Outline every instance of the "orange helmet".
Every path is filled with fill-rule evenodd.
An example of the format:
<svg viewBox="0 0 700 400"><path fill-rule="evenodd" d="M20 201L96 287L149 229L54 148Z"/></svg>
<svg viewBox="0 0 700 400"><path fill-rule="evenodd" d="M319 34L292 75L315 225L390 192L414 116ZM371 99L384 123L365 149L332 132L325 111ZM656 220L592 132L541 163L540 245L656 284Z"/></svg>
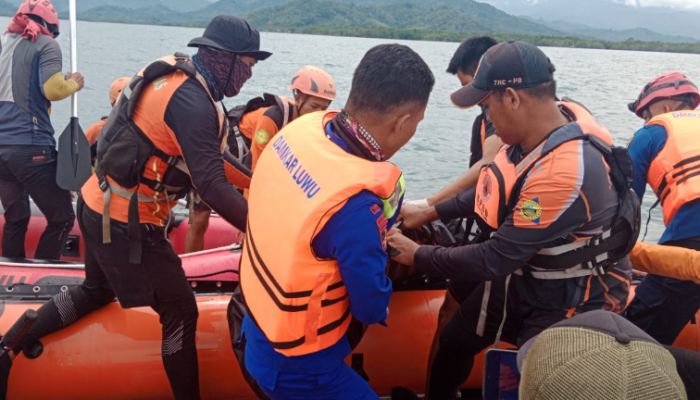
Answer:
<svg viewBox="0 0 700 400"><path fill-rule="evenodd" d="M125 87L131 79L130 77L122 77L117 79L111 83L109 93L110 102L113 106L115 104L119 96Z"/></svg>
<svg viewBox="0 0 700 400"><path fill-rule="evenodd" d="M52 4L49 0L25 0L20 6L18 10L18 14L20 13L26 15L33 15L39 17L44 20L47 24L55 26L55 29L49 28L49 30L53 33L54 37L58 36L60 26L58 14Z"/></svg>
<svg viewBox="0 0 700 400"><path fill-rule="evenodd" d="M296 90L302 93L312 96L317 97L331 101L335 100L336 94L335 87L335 83L332 77L325 71L317 67L307 65L298 71L294 76L288 90Z"/></svg>

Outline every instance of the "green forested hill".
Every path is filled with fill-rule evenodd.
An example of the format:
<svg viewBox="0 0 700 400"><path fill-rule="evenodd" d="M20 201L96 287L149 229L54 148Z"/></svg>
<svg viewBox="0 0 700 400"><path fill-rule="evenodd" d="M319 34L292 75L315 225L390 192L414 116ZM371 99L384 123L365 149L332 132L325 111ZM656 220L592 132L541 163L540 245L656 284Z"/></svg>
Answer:
<svg viewBox="0 0 700 400"><path fill-rule="evenodd" d="M488 31L501 32L516 32L534 34L539 34L562 35L562 32L534 21L528 18L522 18L511 15L492 6L482 2L471 0L432 0L428 1L422 0L338 0L347 3L380 5L391 6L399 6L402 4L410 4L417 6L432 8L446 8L460 13L482 22L488 26Z"/></svg>
<svg viewBox="0 0 700 400"><path fill-rule="evenodd" d="M445 7L419 6L412 4L382 5L363 5L343 3L333 0L294 0L288 3L251 12L245 16L254 25L262 27L285 26L327 26L350 27L387 27L470 32L488 30L487 25L470 16L455 11Z"/></svg>
<svg viewBox="0 0 700 400"><path fill-rule="evenodd" d="M526 40L540 45L595 48L700 53L700 43L659 43L653 40L653 32L645 30L622 32L603 32L596 36L594 30L579 26L572 27L512 16L489 5L472 0L222 0L215 2L208 0L89 0L78 2L78 18L82 20L125 23L170 25L203 27L215 16L221 14L236 14L244 17L261 30L318 34L424 40L459 41L471 34L491 34L501 40L510 39ZM13 15L20 0L0 0L0 15ZM68 0L53 0L61 16L66 17Z"/></svg>

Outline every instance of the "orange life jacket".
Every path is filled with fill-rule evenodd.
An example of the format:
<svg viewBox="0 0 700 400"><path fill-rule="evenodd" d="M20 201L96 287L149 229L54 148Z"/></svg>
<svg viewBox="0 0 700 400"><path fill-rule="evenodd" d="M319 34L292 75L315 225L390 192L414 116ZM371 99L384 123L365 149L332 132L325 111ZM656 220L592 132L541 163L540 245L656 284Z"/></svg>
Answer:
<svg viewBox="0 0 700 400"><path fill-rule="evenodd" d="M388 220L396 213L405 188L401 171L392 163L368 161L348 153L327 138L323 127L335 116L337 112L316 112L298 118L281 131L262 154L251 184L248 222L240 271L242 291L251 317L277 351L287 356L296 356L313 353L329 347L343 337L351 320L350 301L335 259L318 259L312 251L312 242L328 221L345 203L348 199L363 190L368 190L377 195L384 203L384 213ZM284 210L283 216L272 210Z"/></svg>
<svg viewBox="0 0 700 400"><path fill-rule="evenodd" d="M250 100L244 105L238 106L227 112L228 121L232 135L228 137L228 142L231 152L237 157L239 161L244 162L244 160L251 150L251 142L255 133L255 128L258 118L262 117L263 113L271 107L276 106L280 108L282 115L281 120L274 122L278 125L278 130L287 125L292 119L293 114L292 109L294 102L284 96L276 96L265 92L262 97L258 97ZM255 114L255 118L250 118ZM246 166L251 167L248 163Z"/></svg>
<svg viewBox="0 0 700 400"><path fill-rule="evenodd" d="M573 140L588 140L601 152L609 169L611 180L618 192L620 203L618 214L611 229L595 236L581 237L575 242L543 249L528 261L526 270L537 279L566 279L606 273L608 267L626 255L636 241L639 231L639 201L630 189L633 175L631 161L625 149L612 146L612 136L582 105L570 100L560 102L561 110L580 126L582 134L553 136L535 148L519 163L513 164L507 156L508 146L503 146L492 163L482 167L476 191L475 212L486 225L485 229L493 232L498 229L517 205L524 180L534 168L537 162L557 150L562 145ZM537 201L525 201L520 208L520 216L529 221L537 220L543 211Z"/></svg>
<svg viewBox="0 0 700 400"><path fill-rule="evenodd" d="M476 190L476 212L482 220L492 228L497 229L504 221L510 211L509 204L512 198L518 199L519 193L512 193L517 181L522 179L534 164L542 158L545 145L551 146L556 145L547 140L534 149L516 165L509 160L507 153L509 146L505 145L500 149L493 162L482 167ZM607 129L603 126L581 105L572 101L563 101L559 103L563 112L580 125L584 134L596 136L608 145L612 145L612 138ZM533 208L524 212L532 214L533 220L537 218L538 209Z"/></svg>
<svg viewBox="0 0 700 400"><path fill-rule="evenodd" d="M80 192L89 208L103 213L103 242L111 243L110 218L131 224L146 223L164 226L171 208L176 204L176 199L185 195L191 186L191 178L182 156L182 151L173 131L164 123L166 109L172 97L180 86L191 77L195 77L209 95L219 118L219 133L221 153L225 150L228 129L226 119L209 92L207 85L187 56L182 54L160 58L140 71L123 90L97 140L97 156L94 174L86 183ZM248 187L249 178L228 164L224 163L227 179L238 188ZM131 262L137 263L140 259L140 238L130 237ZM129 229L136 235L139 229Z"/></svg>
<svg viewBox="0 0 700 400"><path fill-rule="evenodd" d="M668 137L665 145L651 163L647 175L647 180L657 196L662 207L664 222L667 226L681 207L689 202L700 198L700 111L678 111L657 116L650 120L649 125L659 125L665 127Z"/></svg>

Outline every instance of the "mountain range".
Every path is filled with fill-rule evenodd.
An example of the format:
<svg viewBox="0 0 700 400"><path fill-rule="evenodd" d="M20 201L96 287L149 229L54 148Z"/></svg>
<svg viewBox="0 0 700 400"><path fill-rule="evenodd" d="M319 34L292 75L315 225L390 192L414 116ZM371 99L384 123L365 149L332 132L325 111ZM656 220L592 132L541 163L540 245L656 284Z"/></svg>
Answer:
<svg viewBox="0 0 700 400"><path fill-rule="evenodd" d="M666 7L644 7L629 5L624 2L605 0L482 0L512 15L524 16L547 21L564 21L568 23L583 25L597 29L629 30L643 28L666 35L675 36L685 36L700 40L700 30L697 25L700 18L700 12L689 10L674 9Z"/></svg>
<svg viewBox="0 0 700 400"><path fill-rule="evenodd" d="M450 32L539 35L560 37L569 36L592 40L620 41L635 40L677 43L700 43L700 31L689 25L691 20L698 20L700 13L689 11L685 12L663 8L638 8L607 0L483 0L489 4L468 0L218 0L83 0L77 2L78 19L129 23L204 26L215 15L229 13L245 16L252 24L262 28L321 26L412 29ZM12 15L22 0L0 0L0 15ZM54 4L61 17L67 17L69 0L53 0Z"/></svg>

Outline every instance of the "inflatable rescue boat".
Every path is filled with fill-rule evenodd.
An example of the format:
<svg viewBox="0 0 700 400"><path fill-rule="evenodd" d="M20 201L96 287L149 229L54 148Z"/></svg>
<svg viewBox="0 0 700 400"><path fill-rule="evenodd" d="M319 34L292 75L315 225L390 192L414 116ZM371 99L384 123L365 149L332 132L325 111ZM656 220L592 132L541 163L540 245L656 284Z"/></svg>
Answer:
<svg viewBox="0 0 700 400"><path fill-rule="evenodd" d="M76 400L171 399L172 395L161 361L161 330L157 315L149 308L122 309L116 301L64 329L41 339L41 355L32 359L23 354L16 358L10 377L8 399L37 400ZM411 274L394 278L394 293L387 327L376 325L369 327L361 342L346 361L356 370L369 378L369 383L380 396L388 396L394 386L402 386L420 393L424 390L427 359L445 289L445 282ZM238 244L227 247L182 256L183 265L196 296L199 312L197 337L202 399L256 399L242 375L232 348L227 319L227 309L231 295L238 283L238 267L241 254ZM52 296L83 280L83 266L77 263L65 262L55 263L33 260L22 263L0 258L0 332L5 332L26 310L35 309ZM700 350L700 333L697 324L691 323L685 329L674 345L696 351ZM483 353L478 359L474 371L464 387L478 390L482 384Z"/></svg>
<svg viewBox="0 0 700 400"><path fill-rule="evenodd" d="M116 301L64 329L43 338L38 346L15 359L10 378L8 399L37 400L125 400L173 399L161 359L161 329L156 313L147 307L123 310ZM424 392L428 356L446 286L445 280L426 277L410 269L393 265L386 270L394 285L387 327L371 325L346 362L365 377L379 396L389 396L393 387L402 386L418 393ZM196 336L199 360L201 395L206 400L243 399L257 399L243 377L232 347L227 316L229 301L238 284L238 270L241 254L240 245L241 233L217 216L212 215L206 237L205 251L180 256L200 309ZM82 260L84 247L76 224L72 234L72 244L60 261L0 259L0 333L4 333L28 310L36 310L51 297L84 280L84 266L75 260ZM170 239L177 253L182 253L188 226L188 211L182 207L174 212ZM46 222L41 213L34 209L27 238L27 255L32 256ZM700 329L694 321L686 327L676 342L676 346L700 352ZM483 353L477 357L475 368L463 388L478 390L482 383ZM0 235L4 222L0 215Z"/></svg>
<svg viewBox="0 0 700 400"><path fill-rule="evenodd" d="M204 250L217 248L240 242L243 236L240 231L231 225L216 214L212 213L205 237ZM189 212L182 200L179 206L172 209L169 230L169 238L174 249L177 254L185 254L185 239L190 225ZM46 220L44 216L35 204L31 201L31 215L25 241L26 258L33 258L40 238L46 226ZM61 257L62 261L82 262L84 258L84 243L76 220L74 226L69 235L66 246ZM0 240L1 240L5 222L4 215L4 209L0 205Z"/></svg>

